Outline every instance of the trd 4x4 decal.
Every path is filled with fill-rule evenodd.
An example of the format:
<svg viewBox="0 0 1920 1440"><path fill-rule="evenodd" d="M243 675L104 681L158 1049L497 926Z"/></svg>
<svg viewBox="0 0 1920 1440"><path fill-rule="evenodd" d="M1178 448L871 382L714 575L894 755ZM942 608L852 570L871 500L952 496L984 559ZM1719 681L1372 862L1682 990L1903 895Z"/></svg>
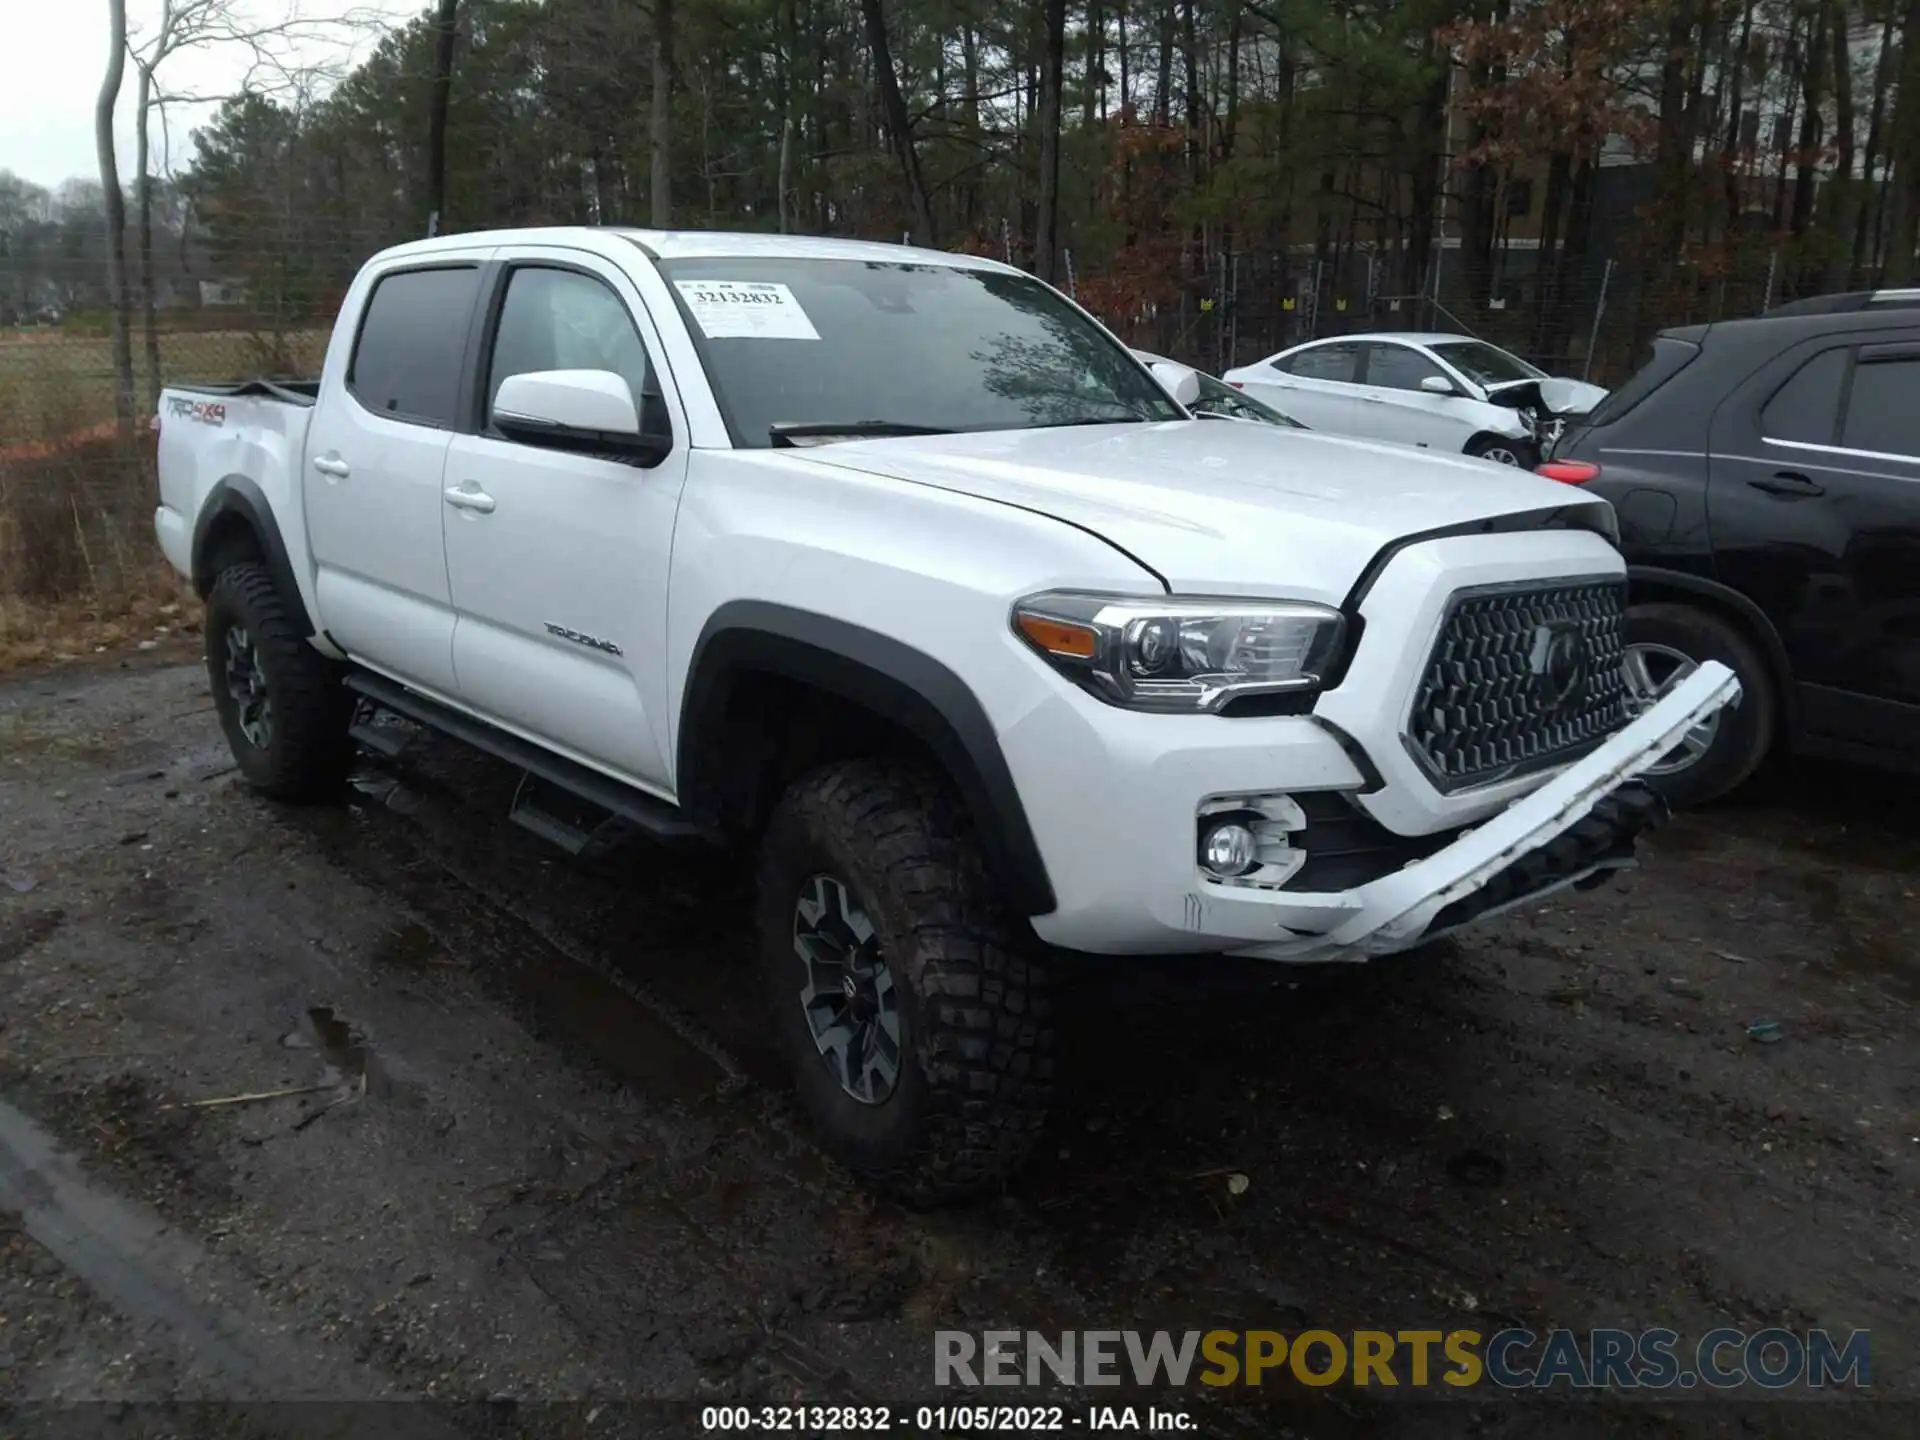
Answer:
<svg viewBox="0 0 1920 1440"><path fill-rule="evenodd" d="M226 408L224 403L192 400L182 396L173 396L168 398L168 413L175 418L184 418L200 423L223 427L226 421Z"/></svg>

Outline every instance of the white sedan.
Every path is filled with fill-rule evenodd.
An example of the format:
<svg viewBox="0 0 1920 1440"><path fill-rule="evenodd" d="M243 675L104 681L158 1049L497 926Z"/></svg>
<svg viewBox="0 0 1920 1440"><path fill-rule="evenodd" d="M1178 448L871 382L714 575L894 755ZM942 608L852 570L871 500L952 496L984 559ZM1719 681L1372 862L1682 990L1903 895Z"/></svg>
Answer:
<svg viewBox="0 0 1920 1440"><path fill-rule="evenodd" d="M1506 465L1532 468L1555 439L1566 417L1589 412L1608 392L1584 382L1551 376L1494 345L1462 334L1378 333L1311 341L1223 375L1229 384L1288 413L1314 429L1477 456Z"/></svg>

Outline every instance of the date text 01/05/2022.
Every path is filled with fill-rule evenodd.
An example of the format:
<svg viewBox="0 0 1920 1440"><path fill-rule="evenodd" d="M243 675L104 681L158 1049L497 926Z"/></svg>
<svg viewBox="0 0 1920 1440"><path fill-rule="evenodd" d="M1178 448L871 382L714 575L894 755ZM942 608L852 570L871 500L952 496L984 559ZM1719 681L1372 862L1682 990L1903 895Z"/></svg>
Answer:
<svg viewBox="0 0 1920 1440"><path fill-rule="evenodd" d="M884 1406L790 1406L709 1406L702 1409L701 1426L704 1431L825 1433L830 1432L944 1433L962 1431L1016 1434L1071 1431L1147 1431L1165 1433L1193 1433L1198 1426L1185 1410L1133 1405L1103 1405L1072 1409L1056 1405L1016 1406L956 1405L920 1406L911 1411Z"/></svg>

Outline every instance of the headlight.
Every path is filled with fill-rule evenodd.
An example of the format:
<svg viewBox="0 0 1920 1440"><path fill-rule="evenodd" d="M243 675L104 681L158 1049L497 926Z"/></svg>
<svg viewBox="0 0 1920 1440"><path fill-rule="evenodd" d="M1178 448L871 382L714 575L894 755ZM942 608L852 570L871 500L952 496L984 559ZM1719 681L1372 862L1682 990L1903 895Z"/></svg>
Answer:
<svg viewBox="0 0 1920 1440"><path fill-rule="evenodd" d="M1341 649L1346 623L1338 610L1301 602L1117 597L1054 591L1026 599L1013 607L1014 630L1063 673L1106 702L1132 709L1182 713L1213 712L1241 696L1309 691L1318 688Z"/></svg>

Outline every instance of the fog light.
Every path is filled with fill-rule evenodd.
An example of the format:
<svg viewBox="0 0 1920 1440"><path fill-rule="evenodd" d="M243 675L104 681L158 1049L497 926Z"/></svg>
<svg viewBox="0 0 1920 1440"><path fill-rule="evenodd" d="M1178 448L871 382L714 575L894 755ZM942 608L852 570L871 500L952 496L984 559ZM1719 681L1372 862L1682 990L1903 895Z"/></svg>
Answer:
<svg viewBox="0 0 1920 1440"><path fill-rule="evenodd" d="M1249 827L1239 822L1227 821L1216 825L1206 832L1201 847L1202 862L1206 869L1219 876L1230 877L1241 876L1256 867L1256 837Z"/></svg>

